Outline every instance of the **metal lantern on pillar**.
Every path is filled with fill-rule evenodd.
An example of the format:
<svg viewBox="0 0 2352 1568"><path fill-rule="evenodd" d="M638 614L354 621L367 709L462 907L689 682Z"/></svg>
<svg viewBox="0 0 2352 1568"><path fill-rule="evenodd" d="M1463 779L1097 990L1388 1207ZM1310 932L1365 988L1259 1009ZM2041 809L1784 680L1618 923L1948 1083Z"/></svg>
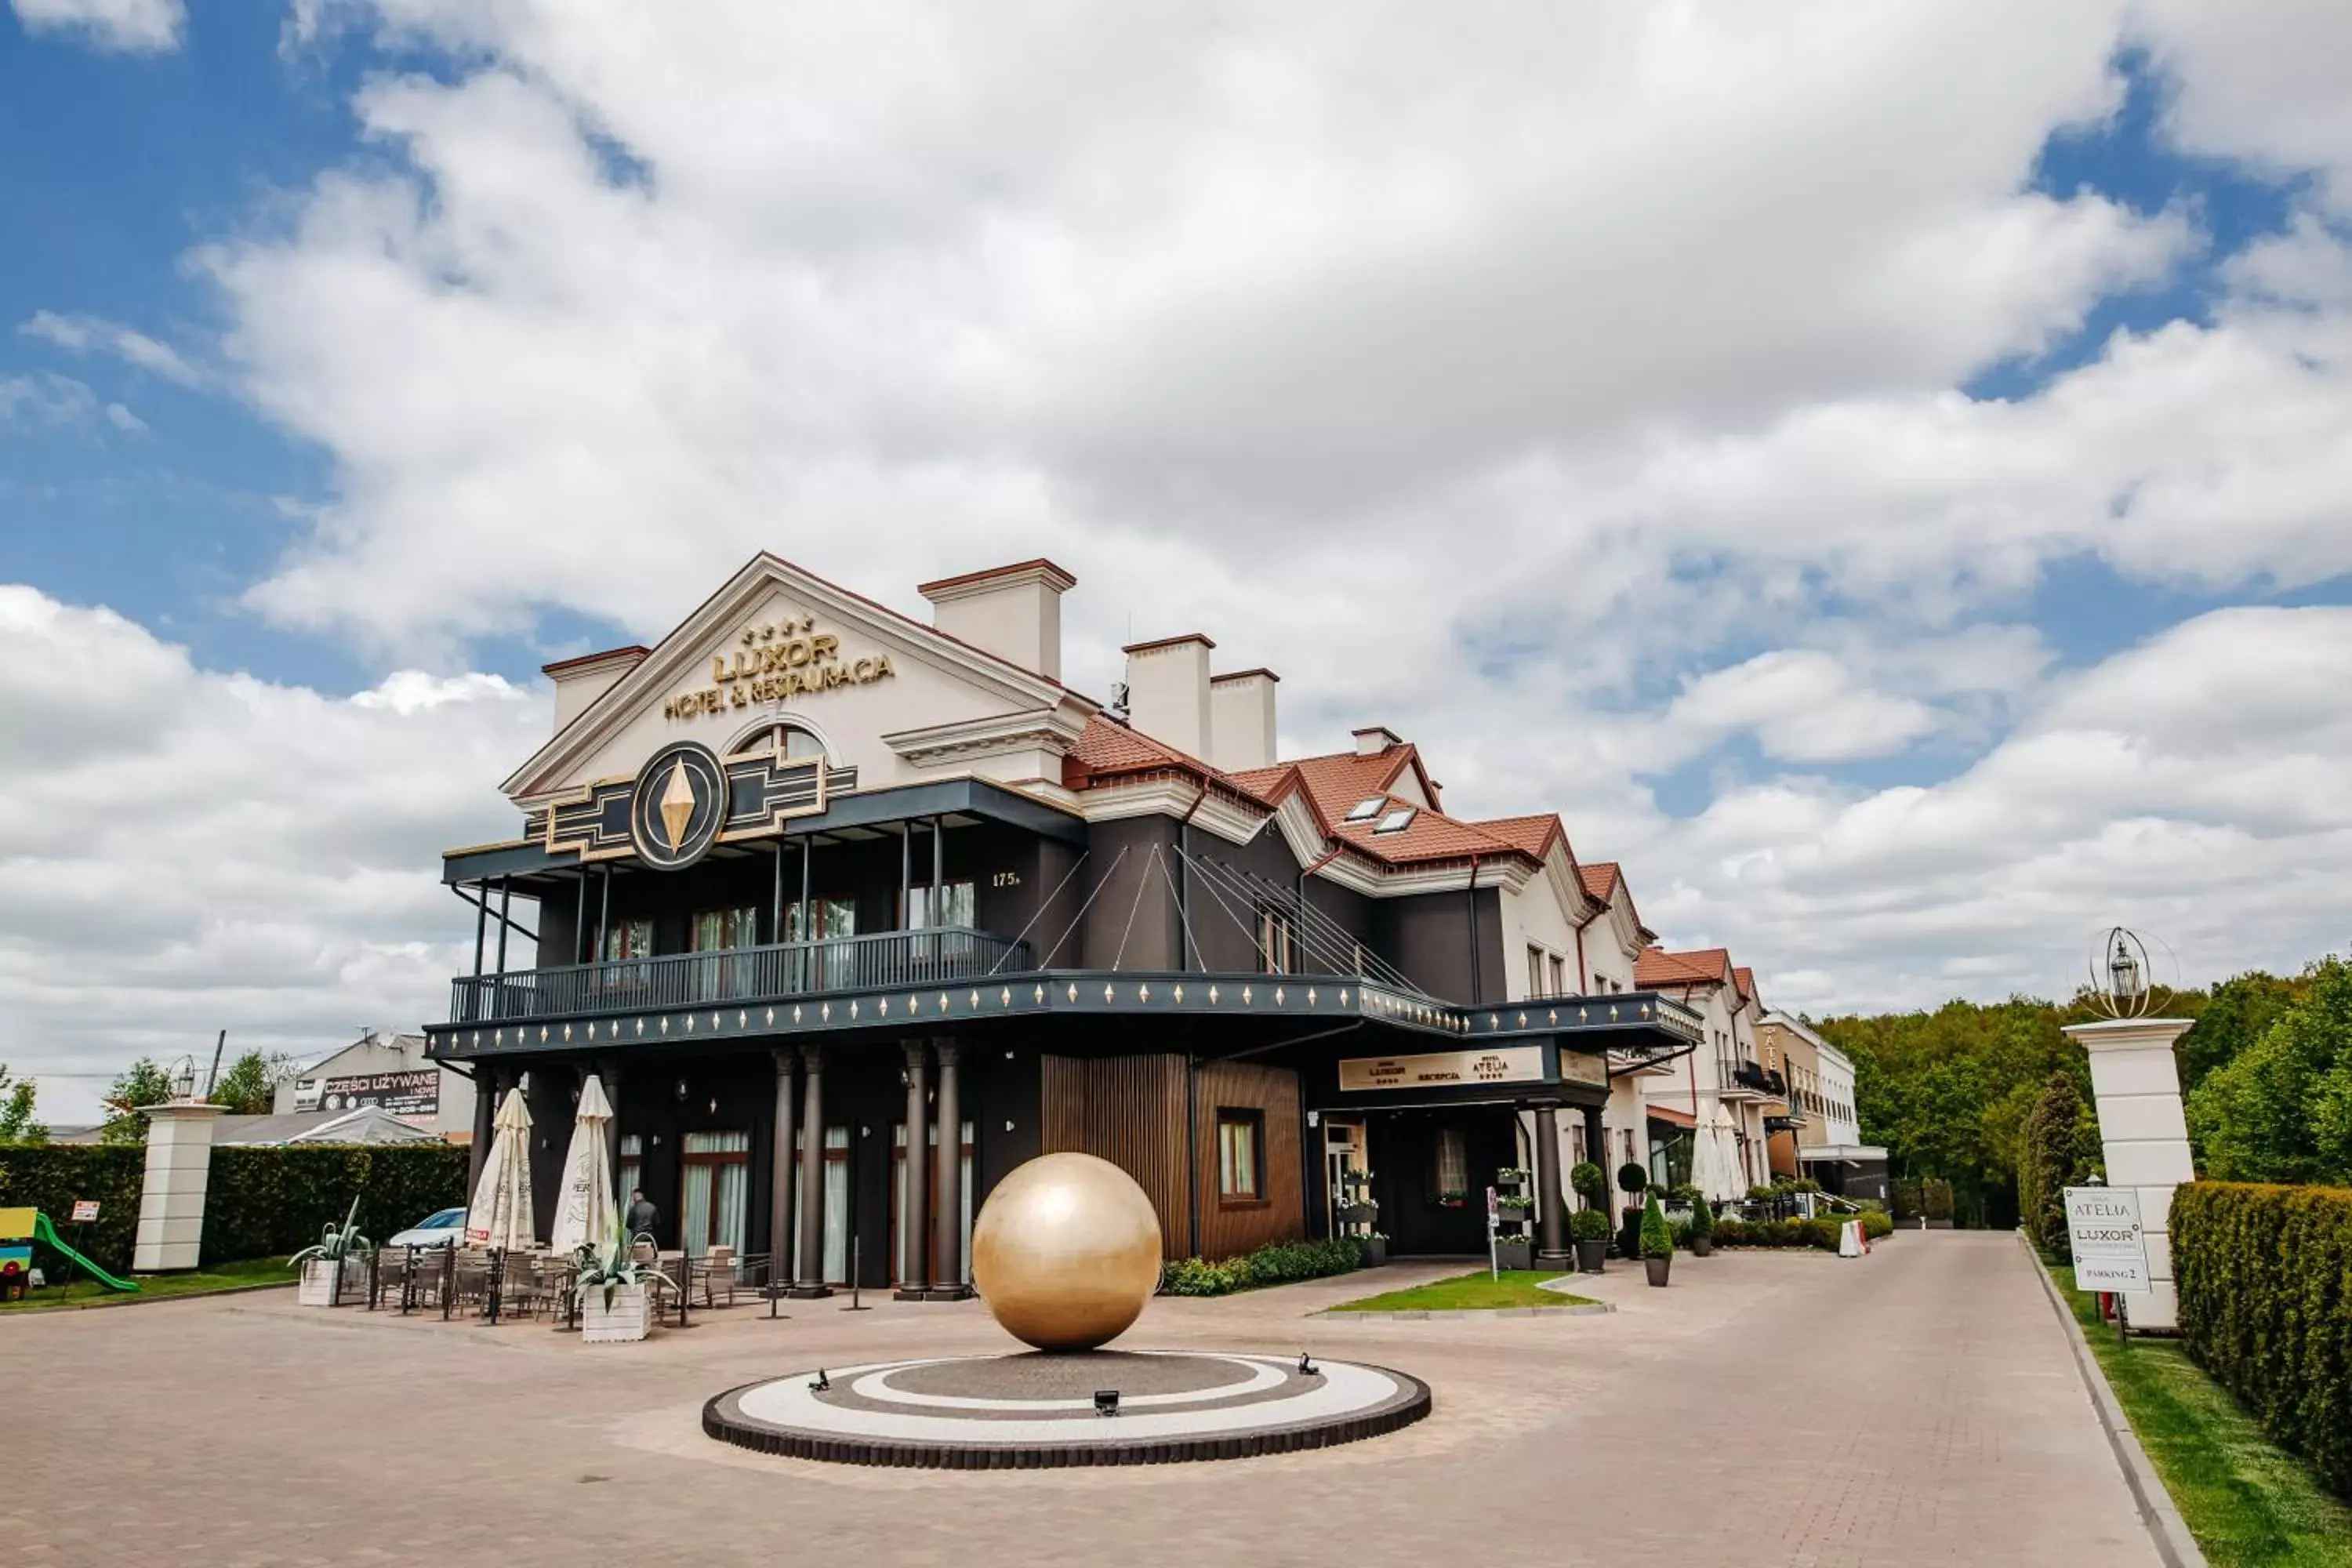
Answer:
<svg viewBox="0 0 2352 1568"><path fill-rule="evenodd" d="M2095 949L2090 963L2089 990L2095 1003L2108 1018L2135 1018L2147 1016L2158 998L2159 988L2152 984L2150 953L2146 941L2140 934L2121 926L2109 928Z"/></svg>

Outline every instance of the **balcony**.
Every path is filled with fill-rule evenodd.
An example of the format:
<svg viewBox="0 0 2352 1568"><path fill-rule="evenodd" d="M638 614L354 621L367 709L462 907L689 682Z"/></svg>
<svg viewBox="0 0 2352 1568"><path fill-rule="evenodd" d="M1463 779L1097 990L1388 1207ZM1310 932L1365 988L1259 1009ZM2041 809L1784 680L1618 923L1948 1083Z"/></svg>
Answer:
<svg viewBox="0 0 2352 1568"><path fill-rule="evenodd" d="M1774 1093L1773 1077L1753 1059L1719 1058L1717 1066L1723 1096L1727 1100L1742 1100L1765 1097Z"/></svg>
<svg viewBox="0 0 2352 1568"><path fill-rule="evenodd" d="M969 928L945 928L631 959L455 979L449 1020L453 1026L557 1020L777 1000L824 994L940 984L1025 971L1030 964L1027 944Z"/></svg>

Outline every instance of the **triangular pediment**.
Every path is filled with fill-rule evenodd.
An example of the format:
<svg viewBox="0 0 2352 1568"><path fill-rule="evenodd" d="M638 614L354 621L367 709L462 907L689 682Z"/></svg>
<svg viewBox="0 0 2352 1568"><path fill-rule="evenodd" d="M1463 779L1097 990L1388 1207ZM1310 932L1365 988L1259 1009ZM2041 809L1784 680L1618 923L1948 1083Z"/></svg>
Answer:
<svg viewBox="0 0 2352 1568"><path fill-rule="evenodd" d="M599 780L630 776L645 758L674 740L696 740L724 754L746 733L782 722L803 728L820 737L835 765L861 769L864 788L887 784L904 764L881 738L904 731L1089 704L1038 672L1027 670L763 552L756 556L658 643L644 659L578 714L513 773L501 787L518 804L535 803Z"/></svg>

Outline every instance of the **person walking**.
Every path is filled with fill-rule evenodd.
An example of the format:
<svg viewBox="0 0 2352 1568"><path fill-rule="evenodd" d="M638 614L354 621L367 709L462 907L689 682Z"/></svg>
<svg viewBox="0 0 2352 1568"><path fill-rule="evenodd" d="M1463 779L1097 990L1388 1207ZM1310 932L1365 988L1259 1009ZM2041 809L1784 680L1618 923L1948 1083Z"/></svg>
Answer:
<svg viewBox="0 0 2352 1568"><path fill-rule="evenodd" d="M646 1198L642 1188L633 1188L625 1221L629 1238L633 1239L641 1234L652 1235L658 1222L658 1211Z"/></svg>

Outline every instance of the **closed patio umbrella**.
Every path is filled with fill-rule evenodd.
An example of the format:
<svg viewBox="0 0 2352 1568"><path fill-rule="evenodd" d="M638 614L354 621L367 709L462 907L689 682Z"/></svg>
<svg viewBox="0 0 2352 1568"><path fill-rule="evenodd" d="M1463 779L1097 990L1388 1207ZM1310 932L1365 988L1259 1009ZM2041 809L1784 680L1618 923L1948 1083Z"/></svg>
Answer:
<svg viewBox="0 0 2352 1568"><path fill-rule="evenodd" d="M617 1232L619 1218L611 1180L607 1131L614 1114L596 1076L592 1074L583 1082L572 1139L566 1155L562 1194L550 1239L551 1251L571 1252L583 1246L593 1246L602 1251L611 1248Z"/></svg>
<svg viewBox="0 0 2352 1568"><path fill-rule="evenodd" d="M480 1180L468 1209L465 1233L466 1246L509 1250L529 1249L535 1241L529 1138L531 1121L520 1088L510 1090L494 1120L494 1139L483 1165Z"/></svg>
<svg viewBox="0 0 2352 1568"><path fill-rule="evenodd" d="M1713 1203L1746 1196L1746 1184L1739 1173L1738 1160L1732 1127L1719 1102L1710 1102L1695 1132L1691 1183Z"/></svg>

